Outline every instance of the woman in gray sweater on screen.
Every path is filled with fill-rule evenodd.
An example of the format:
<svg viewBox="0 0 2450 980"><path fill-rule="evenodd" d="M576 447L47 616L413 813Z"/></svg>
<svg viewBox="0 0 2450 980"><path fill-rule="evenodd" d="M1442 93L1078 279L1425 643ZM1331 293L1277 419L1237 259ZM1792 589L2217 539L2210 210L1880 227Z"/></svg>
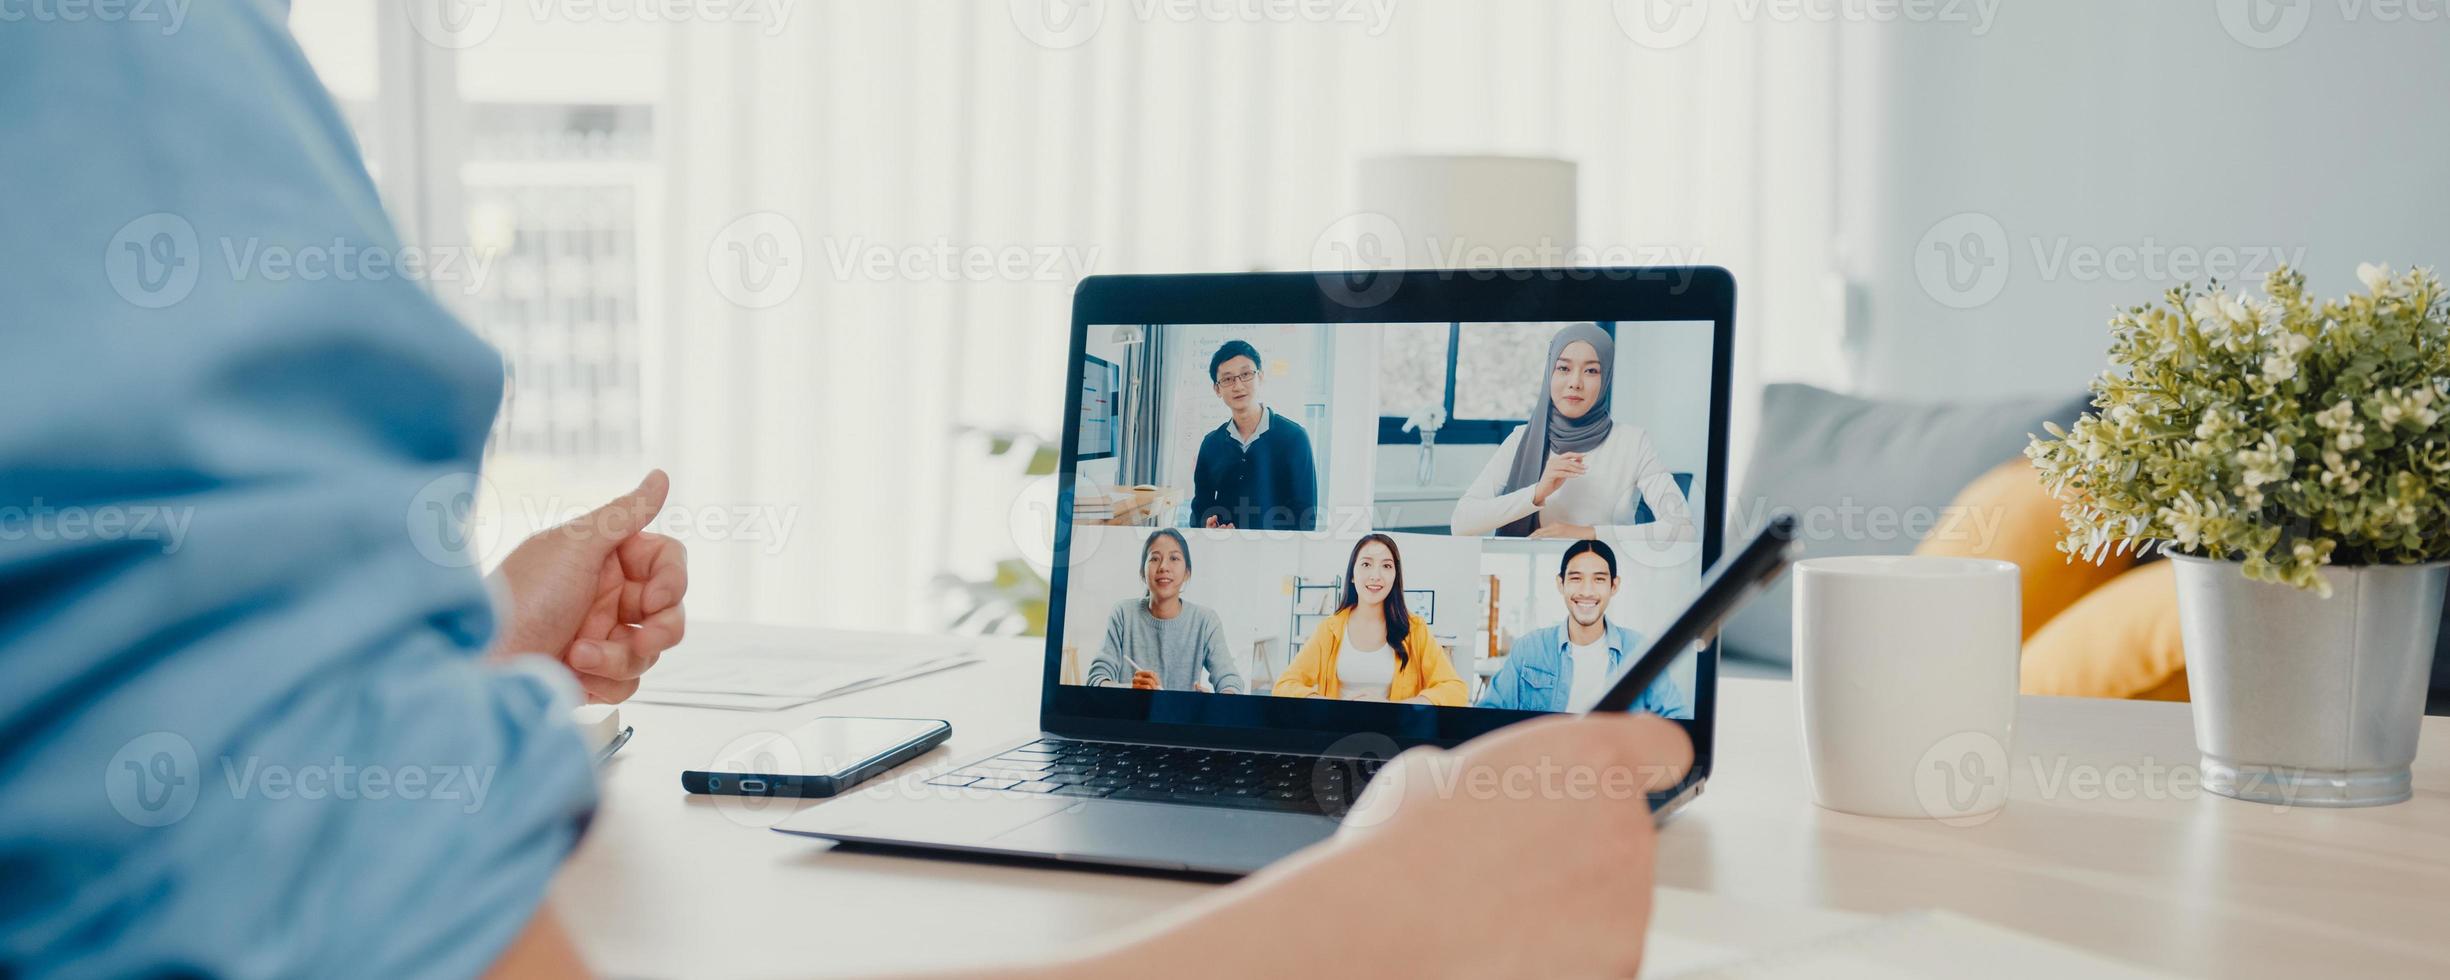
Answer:
<svg viewBox="0 0 2450 980"><path fill-rule="evenodd" d="M1136 689L1192 691L1237 694L1248 690L1244 679L1229 658L1221 621L1214 611L1181 598L1193 569L1185 537L1171 528L1154 531L1143 544L1140 567L1147 595L1118 604L1110 615L1104 641L1088 669L1086 683L1092 686L1128 686ZM1204 669L1207 681L1199 680Z"/></svg>

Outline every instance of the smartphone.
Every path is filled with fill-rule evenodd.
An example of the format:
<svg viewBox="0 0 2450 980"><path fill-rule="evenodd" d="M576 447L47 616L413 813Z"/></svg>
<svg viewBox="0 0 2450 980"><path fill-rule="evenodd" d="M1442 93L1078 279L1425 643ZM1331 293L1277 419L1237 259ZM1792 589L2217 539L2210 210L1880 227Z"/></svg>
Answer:
<svg viewBox="0 0 2450 980"><path fill-rule="evenodd" d="M830 797L843 792L943 743L952 732L950 723L941 719L820 717L790 731L746 744L708 770L686 770L680 775L683 788L689 793L786 797Z"/></svg>
<svg viewBox="0 0 2450 980"><path fill-rule="evenodd" d="M1794 560L1797 549L1794 518L1780 514L1733 556L1724 559L1707 574L1696 597L1639 658L1623 667L1591 711L1625 711L1665 672L1678 656L1715 636L1722 624L1759 592L1777 580Z"/></svg>

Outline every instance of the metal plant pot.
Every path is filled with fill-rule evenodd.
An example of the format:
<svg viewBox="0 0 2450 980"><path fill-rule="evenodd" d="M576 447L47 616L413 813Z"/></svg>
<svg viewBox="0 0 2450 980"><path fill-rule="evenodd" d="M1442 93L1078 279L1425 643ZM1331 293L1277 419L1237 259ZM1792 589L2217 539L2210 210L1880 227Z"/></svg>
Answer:
<svg viewBox="0 0 2450 980"><path fill-rule="evenodd" d="M2206 790L2234 798L2282 805L2365 806L2402 802L2411 796L2410 766L2414 759L2450 563L2323 568L2334 596L2245 579L2237 562L2173 556L2194 723Z"/></svg>

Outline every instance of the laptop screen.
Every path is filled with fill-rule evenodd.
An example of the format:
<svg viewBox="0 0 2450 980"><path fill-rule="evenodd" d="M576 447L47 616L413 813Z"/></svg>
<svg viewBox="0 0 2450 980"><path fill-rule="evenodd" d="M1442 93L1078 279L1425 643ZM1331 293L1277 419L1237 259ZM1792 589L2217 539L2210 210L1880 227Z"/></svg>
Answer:
<svg viewBox="0 0 2450 980"><path fill-rule="evenodd" d="M1708 473L1714 328L1709 321L1090 324L1074 378L1107 429L1072 460L1074 509L1062 613L1060 684L1242 697L1329 699L1531 711L1581 710L1597 699L1616 666L1636 656L1693 594L1701 577L1703 504L1721 474ZM1696 657L1684 657L1641 698L1637 708L1672 718L1694 718Z"/></svg>

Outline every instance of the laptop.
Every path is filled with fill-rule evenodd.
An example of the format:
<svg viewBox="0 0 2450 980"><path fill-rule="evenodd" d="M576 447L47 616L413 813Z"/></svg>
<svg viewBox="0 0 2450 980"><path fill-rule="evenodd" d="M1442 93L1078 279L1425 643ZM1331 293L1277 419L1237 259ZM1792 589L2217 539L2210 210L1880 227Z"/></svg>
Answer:
<svg viewBox="0 0 2450 980"><path fill-rule="evenodd" d="M1650 267L1090 277L1075 294L1038 731L963 764L917 773L805 809L776 830L854 844L1224 876L1244 875L1329 836L1389 758L1411 746L1450 746L1541 714L1588 709L1610 668L1636 657L1683 607L1722 547L1734 281L1718 267ZM1635 704L1685 726L1696 752L1689 775L1647 801L1660 818L1696 798L1711 774L1718 657L1709 643L1677 661Z"/></svg>

